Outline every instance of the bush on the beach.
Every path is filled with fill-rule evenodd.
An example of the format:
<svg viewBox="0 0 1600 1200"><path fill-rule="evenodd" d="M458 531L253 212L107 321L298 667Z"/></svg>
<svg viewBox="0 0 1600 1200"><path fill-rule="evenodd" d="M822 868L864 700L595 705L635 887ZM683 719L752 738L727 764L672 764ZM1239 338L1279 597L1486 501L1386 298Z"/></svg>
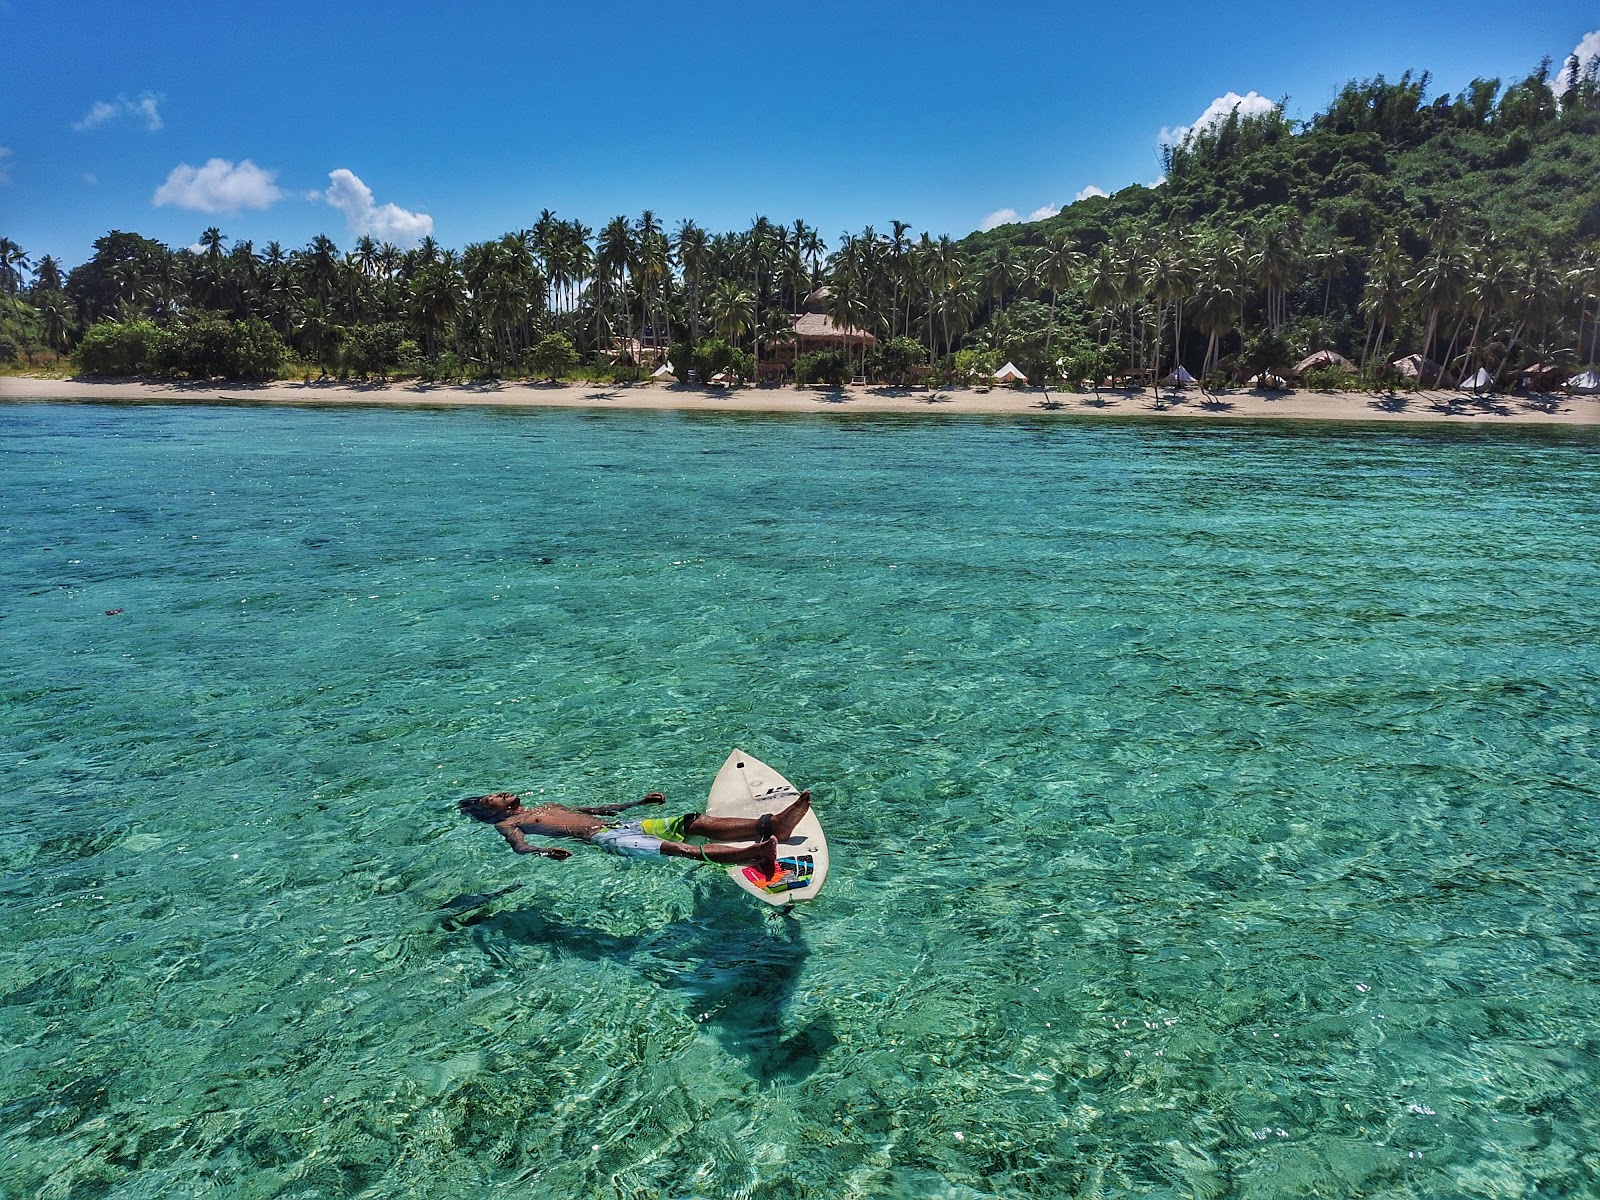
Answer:
<svg viewBox="0 0 1600 1200"><path fill-rule="evenodd" d="M382 322L353 328L349 340L343 348L343 365L348 372L363 380L370 379L386 381L389 375L400 370L405 359L404 346L409 343L405 336L405 326L395 322ZM415 342L410 342L411 347L415 358Z"/></svg>
<svg viewBox="0 0 1600 1200"><path fill-rule="evenodd" d="M89 329L73 355L79 370L92 375L130 376L146 374L198 380L217 378L260 380L275 378L284 364L287 351L282 339L268 323L256 317L234 322L211 313L201 313L182 326L164 330L149 321L103 322Z"/></svg>
<svg viewBox="0 0 1600 1200"><path fill-rule="evenodd" d="M1086 381L1093 388L1098 388L1101 379L1110 372L1107 350L1097 345L1082 345L1066 358L1063 370L1066 383L1078 391Z"/></svg>
<svg viewBox="0 0 1600 1200"><path fill-rule="evenodd" d="M1001 365L999 352L991 349L975 348L958 351L955 356L953 368L951 372L952 382L961 383L987 383Z"/></svg>
<svg viewBox="0 0 1600 1200"><path fill-rule="evenodd" d="M262 380L275 378L284 363L286 348L276 331L262 319L253 317L240 321L231 321L214 314L201 314L185 325L163 332L154 361L147 362L146 370L153 373L195 380L216 378Z"/></svg>
<svg viewBox="0 0 1600 1200"><path fill-rule="evenodd" d="M1359 386L1359 380L1355 373L1347 369L1331 365L1312 369L1306 373L1304 382L1307 387L1313 390L1328 392L1347 391Z"/></svg>
<svg viewBox="0 0 1600 1200"><path fill-rule="evenodd" d="M691 343L686 341L673 341L669 348L667 361L672 365L674 374L679 382L685 383L689 381L689 372L695 368L694 349Z"/></svg>
<svg viewBox="0 0 1600 1200"><path fill-rule="evenodd" d="M575 369L579 362L579 356L571 341L564 334L552 333L543 337L530 351L528 357L528 367L535 375L554 382Z"/></svg>
<svg viewBox="0 0 1600 1200"><path fill-rule="evenodd" d="M702 384L719 372L728 372L743 379L752 378L755 372L755 362L750 354L737 348L720 338L713 338L700 343L695 351L694 367Z"/></svg>
<svg viewBox="0 0 1600 1200"><path fill-rule="evenodd" d="M453 351L445 350L432 359L425 360L419 365L418 377L425 382L450 383L459 381L463 376L463 367L458 357Z"/></svg>
<svg viewBox="0 0 1600 1200"><path fill-rule="evenodd" d="M897 337L881 345L868 356L867 373L872 379L903 386L911 368L925 364L927 357L926 349L918 340L907 337Z"/></svg>
<svg viewBox="0 0 1600 1200"><path fill-rule="evenodd" d="M73 355L79 370L90 375L129 376L155 372L164 355L167 334L149 320L122 322L102 322L91 327L85 334Z"/></svg>
<svg viewBox="0 0 1600 1200"><path fill-rule="evenodd" d="M848 384L853 376L853 368L848 354L840 350L822 350L799 354L795 366L796 377L800 383L817 383L838 387Z"/></svg>

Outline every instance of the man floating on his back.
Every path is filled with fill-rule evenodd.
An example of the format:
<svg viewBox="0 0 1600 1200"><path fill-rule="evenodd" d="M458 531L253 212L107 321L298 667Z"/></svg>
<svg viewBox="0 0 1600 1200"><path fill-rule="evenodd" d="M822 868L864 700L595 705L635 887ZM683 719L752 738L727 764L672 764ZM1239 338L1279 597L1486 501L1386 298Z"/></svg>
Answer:
<svg viewBox="0 0 1600 1200"><path fill-rule="evenodd" d="M525 835L574 838L626 857L672 856L725 865L752 864L759 868L769 882L777 873L776 844L789 837L810 808L810 791L804 791L785 809L753 818L712 817L698 811L675 817L622 821L608 820L630 807L664 804L665 796L657 791L629 804L573 808L549 802L525 809L515 794L503 792L460 800L459 811L493 826L518 854L534 854L557 861L571 857L567 849L530 845ZM688 837L713 839L704 844L690 844Z"/></svg>

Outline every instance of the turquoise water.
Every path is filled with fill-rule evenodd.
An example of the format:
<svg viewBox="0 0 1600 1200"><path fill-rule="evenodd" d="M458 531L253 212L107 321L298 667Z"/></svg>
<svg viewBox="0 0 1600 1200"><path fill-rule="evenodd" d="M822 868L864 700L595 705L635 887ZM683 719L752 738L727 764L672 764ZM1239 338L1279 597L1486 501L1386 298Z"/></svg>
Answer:
<svg viewBox="0 0 1600 1200"><path fill-rule="evenodd" d="M1600 1189L1600 438L1574 435L1024 421L793 419L668 414L324 411L41 405L0 406L0 897L0 1195L11 1196L1067 1197L1578 1196ZM714 871L579 852L564 864L522 858L454 810L458 796L505 787L571 803L618 801L658 788L692 808L735 743L812 788L836 853L828 892L793 918L766 911Z"/></svg>

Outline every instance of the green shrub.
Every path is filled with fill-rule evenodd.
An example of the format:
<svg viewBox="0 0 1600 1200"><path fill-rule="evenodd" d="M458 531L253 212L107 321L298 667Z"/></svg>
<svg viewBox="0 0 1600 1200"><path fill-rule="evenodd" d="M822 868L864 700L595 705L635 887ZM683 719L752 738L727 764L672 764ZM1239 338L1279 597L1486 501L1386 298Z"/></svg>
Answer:
<svg viewBox="0 0 1600 1200"><path fill-rule="evenodd" d="M956 353L952 373L953 381L960 383L992 383L992 375L1002 364L997 350L973 348L960 350Z"/></svg>
<svg viewBox="0 0 1600 1200"><path fill-rule="evenodd" d="M921 343L912 338L898 337L882 344L869 354L867 362L867 375L874 379L903 386L910 369L926 362L927 352Z"/></svg>
<svg viewBox="0 0 1600 1200"><path fill-rule="evenodd" d="M394 321L355 326L343 351L343 365L351 373L362 379L377 379L384 382L401 365L405 328Z"/></svg>
<svg viewBox="0 0 1600 1200"><path fill-rule="evenodd" d="M72 355L79 370L90 375L129 376L155 372L164 366L167 334L150 321L104 322L91 326Z"/></svg>
<svg viewBox="0 0 1600 1200"><path fill-rule="evenodd" d="M146 370L153 373L197 380L217 378L261 380L275 378L284 364L287 349L276 331L264 320L252 317L242 321L232 321L213 313L199 313L186 324L164 332L158 348L146 364Z"/></svg>
<svg viewBox="0 0 1600 1200"><path fill-rule="evenodd" d="M420 366L419 377L426 382L452 383L461 380L463 373L462 365L458 357L452 350L441 351L434 359L424 361Z"/></svg>
<svg viewBox="0 0 1600 1200"><path fill-rule="evenodd" d="M841 350L820 350L800 354L796 359L795 370L797 380L802 383L818 383L839 387L847 385L853 377L853 368L849 354Z"/></svg>
<svg viewBox="0 0 1600 1200"><path fill-rule="evenodd" d="M695 351L691 343L686 340L674 342L669 346L668 361L672 366L676 377L680 382L687 383L690 370L694 369Z"/></svg>
<svg viewBox="0 0 1600 1200"><path fill-rule="evenodd" d="M579 362L579 355L571 342L564 334L552 333L545 336L528 352L528 368L536 375L554 382L577 367Z"/></svg>
<svg viewBox="0 0 1600 1200"><path fill-rule="evenodd" d="M694 367L701 383L705 383L715 374L726 371L743 379L753 378L755 368L754 360L750 354L731 345L721 338L713 338L702 342L694 349Z"/></svg>
<svg viewBox="0 0 1600 1200"><path fill-rule="evenodd" d="M1355 374L1347 369L1334 365L1329 365L1308 370L1304 382L1307 387L1314 390L1332 392L1350 390L1359 383Z"/></svg>

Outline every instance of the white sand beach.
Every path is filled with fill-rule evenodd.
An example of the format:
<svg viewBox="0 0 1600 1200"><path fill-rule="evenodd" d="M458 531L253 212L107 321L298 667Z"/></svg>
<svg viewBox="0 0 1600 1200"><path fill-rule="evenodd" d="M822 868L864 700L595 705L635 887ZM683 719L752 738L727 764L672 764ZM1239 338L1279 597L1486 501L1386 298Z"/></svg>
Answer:
<svg viewBox="0 0 1600 1200"><path fill-rule="evenodd" d="M546 384L523 383L439 385L402 382L385 385L285 382L260 385L86 380L0 376L0 402L39 400L169 404L218 403L318 406L499 407L600 408L783 413L920 414L1142 418L1158 419L1355 421L1381 423L1600 425L1600 396L1472 396L1457 392L1433 391L1395 394L1241 390L1206 396L1195 390L1128 390L1078 394L1033 388L961 388L905 389L883 386L858 386L841 389L790 386L723 389L663 384L601 385L586 383Z"/></svg>

